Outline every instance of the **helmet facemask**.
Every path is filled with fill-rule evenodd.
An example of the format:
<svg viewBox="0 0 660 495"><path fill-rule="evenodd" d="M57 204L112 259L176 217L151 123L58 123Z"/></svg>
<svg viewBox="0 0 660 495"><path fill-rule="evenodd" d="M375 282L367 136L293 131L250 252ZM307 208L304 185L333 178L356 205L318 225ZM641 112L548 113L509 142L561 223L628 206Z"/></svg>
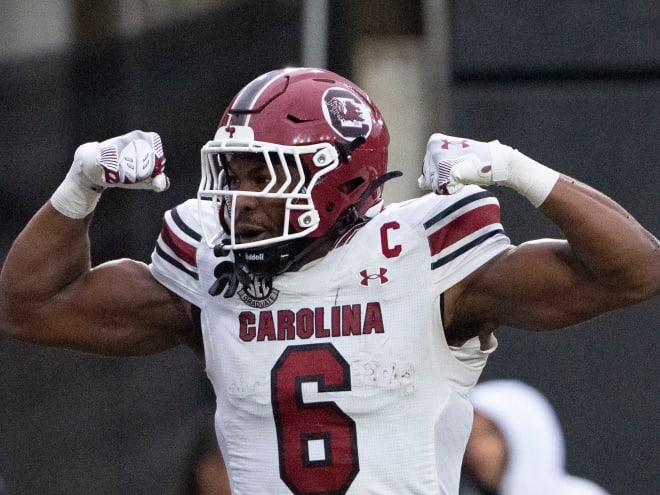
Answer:
<svg viewBox="0 0 660 495"><path fill-rule="evenodd" d="M209 200L216 211L214 225L202 225L203 235L210 248L221 243L225 249L234 251L251 249L306 237L315 231L319 224L319 213L312 199L313 189L322 177L339 166L339 157L336 149L328 143L303 146L286 146L263 142L226 139L207 143L202 150L202 177L198 193L200 205ZM241 240L237 227L237 210L231 206L245 197L261 198L265 200L279 200L276 207L284 207L284 220L278 233L266 239L245 242ZM250 154L260 156L268 179L260 190L242 190L240 185L233 184L228 167L233 157L239 154ZM268 202L262 201L266 208Z"/></svg>

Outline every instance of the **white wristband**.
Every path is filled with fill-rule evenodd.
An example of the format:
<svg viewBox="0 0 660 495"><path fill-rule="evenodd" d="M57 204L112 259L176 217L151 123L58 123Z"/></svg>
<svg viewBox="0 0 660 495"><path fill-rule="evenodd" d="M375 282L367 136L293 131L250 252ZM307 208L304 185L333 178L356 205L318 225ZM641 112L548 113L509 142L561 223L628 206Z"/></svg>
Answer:
<svg viewBox="0 0 660 495"><path fill-rule="evenodd" d="M77 148L72 165L64 180L52 195L51 200L53 207L65 216L75 219L80 219L89 215L95 208L104 189L103 187L94 185L84 174L82 168L82 163L86 161L91 163L97 160L97 153L100 146L97 142L83 144Z"/></svg>
<svg viewBox="0 0 660 495"><path fill-rule="evenodd" d="M95 190L90 186L85 186L68 176L67 176L53 194L51 198L51 203L53 207L65 216L75 219L85 218L94 210L101 196L102 190Z"/></svg>
<svg viewBox="0 0 660 495"><path fill-rule="evenodd" d="M516 150L513 150L509 159L509 167L508 176L503 183L512 188L528 199L537 208L542 204L550 193L558 179L560 174L556 171L539 163Z"/></svg>

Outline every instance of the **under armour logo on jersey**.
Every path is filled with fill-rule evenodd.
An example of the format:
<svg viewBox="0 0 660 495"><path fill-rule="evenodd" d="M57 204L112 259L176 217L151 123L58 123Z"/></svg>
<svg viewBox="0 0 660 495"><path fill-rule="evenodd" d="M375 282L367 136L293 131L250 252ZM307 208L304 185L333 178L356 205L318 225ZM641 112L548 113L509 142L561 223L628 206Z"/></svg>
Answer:
<svg viewBox="0 0 660 495"><path fill-rule="evenodd" d="M449 146L452 145L460 144L462 148L466 148L470 146L470 145L466 139L451 141L447 139L442 139L443 143L441 147L443 149L449 149Z"/></svg>
<svg viewBox="0 0 660 495"><path fill-rule="evenodd" d="M365 287L369 286L370 282L373 280L379 280L381 286L389 282L389 279L385 276L387 272L387 268L379 267L379 273L370 273L365 269L360 271L361 278L360 285Z"/></svg>

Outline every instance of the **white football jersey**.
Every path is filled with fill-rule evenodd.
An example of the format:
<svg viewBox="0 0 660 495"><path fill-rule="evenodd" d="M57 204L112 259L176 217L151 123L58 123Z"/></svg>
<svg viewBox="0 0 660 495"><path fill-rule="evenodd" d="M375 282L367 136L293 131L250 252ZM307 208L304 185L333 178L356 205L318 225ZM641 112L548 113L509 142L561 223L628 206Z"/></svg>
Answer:
<svg viewBox="0 0 660 495"><path fill-rule="evenodd" d="M270 284L259 278L230 298L209 295L217 264L233 259L217 257L202 239L197 200L191 200L166 213L164 225L152 257L151 272L162 284L200 308L207 372L217 395L216 430L234 494L347 494L352 495L457 494L462 457L472 421L472 409L467 398L496 342L483 352L476 337L458 349L447 345L441 320L442 293L511 245L500 224L498 200L474 185L453 196L430 195L386 207L380 214L343 236L331 252L297 271L275 277ZM201 215L210 228L214 223L210 208Z"/></svg>

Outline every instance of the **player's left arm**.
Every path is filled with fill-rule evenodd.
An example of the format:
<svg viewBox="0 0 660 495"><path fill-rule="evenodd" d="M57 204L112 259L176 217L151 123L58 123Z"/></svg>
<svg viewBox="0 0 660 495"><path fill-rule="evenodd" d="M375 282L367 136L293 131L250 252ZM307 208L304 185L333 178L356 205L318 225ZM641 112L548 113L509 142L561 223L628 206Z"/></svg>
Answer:
<svg viewBox="0 0 660 495"><path fill-rule="evenodd" d="M614 201L590 187L566 176L561 176L539 209L563 231L566 240L542 240L526 242L501 254L458 287L462 292L461 297L456 299L455 315L479 321L487 317L489 322L481 329L488 331L501 325L538 330L558 328L572 325L609 311L641 302L660 293L660 245L657 239L640 225L637 221Z"/></svg>
<svg viewBox="0 0 660 495"><path fill-rule="evenodd" d="M428 151L423 175L419 180L439 193L460 189L463 184L474 183L485 185L497 184L510 187L526 197L562 230L565 240L543 240L526 242L499 255L447 293L447 324L462 328L462 335L484 334L501 325L538 330L565 327L588 319L608 311L642 302L660 293L660 242L614 200L583 183L545 167L519 152L497 142L481 143L468 140L470 154L453 157L445 156L452 146L434 146L439 140L430 139L428 149L436 152L433 159ZM441 143L457 138L442 136Z"/></svg>

